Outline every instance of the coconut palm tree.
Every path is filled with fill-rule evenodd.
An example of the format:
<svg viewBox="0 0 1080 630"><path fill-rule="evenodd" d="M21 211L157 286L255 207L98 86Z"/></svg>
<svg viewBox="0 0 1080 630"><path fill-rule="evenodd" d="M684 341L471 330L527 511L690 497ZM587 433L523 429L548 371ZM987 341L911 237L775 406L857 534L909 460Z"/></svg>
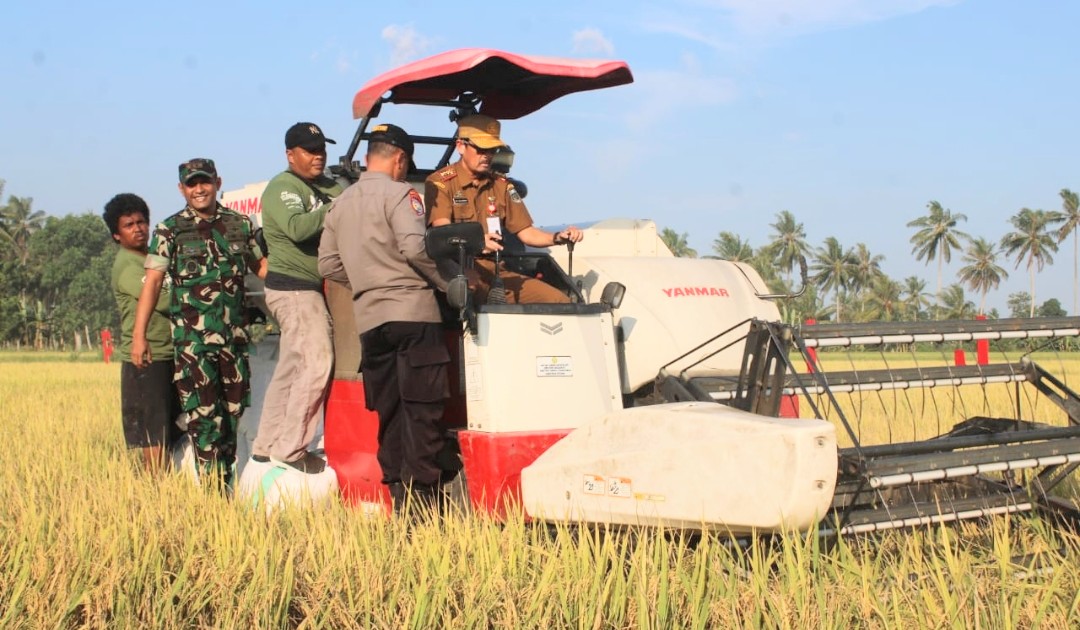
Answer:
<svg viewBox="0 0 1080 630"><path fill-rule="evenodd" d="M697 258L697 253L695 249L690 248L687 242L687 233L680 234L669 228L664 228L661 233L661 238L674 256L680 257Z"/></svg>
<svg viewBox="0 0 1080 630"><path fill-rule="evenodd" d="M845 251L839 242L835 237L828 237L820 248L815 251L815 258L810 267L813 281L818 285L823 293L834 291L835 321L839 322L841 318L841 291L849 287L857 268L855 259L850 251Z"/></svg>
<svg viewBox="0 0 1080 630"><path fill-rule="evenodd" d="M1058 243L1049 231L1054 224L1062 221L1063 217L1059 213L1040 210L1033 210L1025 207L1009 219L1015 230L1002 237L1001 244L1006 256L1015 257L1017 269L1025 261L1029 272L1031 301L1029 317L1034 317L1036 299L1035 284L1035 271L1041 271L1046 264L1053 262L1052 254L1058 251Z"/></svg>
<svg viewBox="0 0 1080 630"><path fill-rule="evenodd" d="M960 238L967 239L968 235L956 228L958 222L967 220L966 215L959 213L953 214L950 210L943 208L938 201L930 201L927 206L929 214L907 223L907 227L919 228L911 240L913 244L912 253L916 255L916 260L937 261L937 303L940 304L943 262L951 262L952 249L960 249Z"/></svg>
<svg viewBox="0 0 1080 630"><path fill-rule="evenodd" d="M806 256L811 252L811 248L807 242L805 230L802 223L797 222L791 212L785 210L776 214L776 222L770 225L774 231L770 236L771 240L768 247L775 256L775 263L786 275L790 287L792 272L795 267L806 268Z"/></svg>
<svg viewBox="0 0 1080 630"><path fill-rule="evenodd" d="M1065 240L1070 234L1073 236L1074 254L1073 313L1080 313L1080 306L1078 306L1078 289L1080 289L1080 262L1080 249L1077 238L1077 229L1080 224L1080 207L1078 207L1078 194L1066 188L1059 192L1063 205L1061 215L1063 220L1056 234L1059 244Z"/></svg>
<svg viewBox="0 0 1080 630"><path fill-rule="evenodd" d="M13 245L16 257L20 262L25 263L29 254L28 242L31 235L43 227L46 216L45 211L32 211L32 198L22 198L12 195L7 203L0 211L0 236Z"/></svg>
<svg viewBox="0 0 1080 630"><path fill-rule="evenodd" d="M851 287L858 302L863 302L864 292L872 287L876 279L883 275L880 265L885 256L871 254L869 248L863 243L857 243L851 252L855 262L856 268L852 278Z"/></svg>
<svg viewBox="0 0 1080 630"><path fill-rule="evenodd" d="M754 257L754 251L752 247L740 237L730 232L724 231L719 234L717 239L714 240L713 249L717 256L722 259L735 262L748 262Z"/></svg>
<svg viewBox="0 0 1080 630"><path fill-rule="evenodd" d="M958 283L949 286L945 289L942 295L942 315L943 319L971 319L974 315L975 307L973 303L967 300L965 295L963 286Z"/></svg>
<svg viewBox="0 0 1080 630"><path fill-rule="evenodd" d="M971 240L963 256L963 261L968 263L958 271L959 279L974 291L981 293L981 299L979 309L979 314L985 314L986 298L989 290L998 288L1002 280L1008 278L1008 272L996 263L997 254L996 245L980 237Z"/></svg>
<svg viewBox="0 0 1080 630"><path fill-rule="evenodd" d="M873 281L869 289L866 301L868 308L866 315L871 320L896 321L904 307L901 297L903 290L901 284L884 275L878 275Z"/></svg>
<svg viewBox="0 0 1080 630"><path fill-rule="evenodd" d="M911 276L904 279L902 286L902 307L905 312L911 315L913 321L918 319L918 314L931 305L926 292L926 282L920 278L915 276Z"/></svg>

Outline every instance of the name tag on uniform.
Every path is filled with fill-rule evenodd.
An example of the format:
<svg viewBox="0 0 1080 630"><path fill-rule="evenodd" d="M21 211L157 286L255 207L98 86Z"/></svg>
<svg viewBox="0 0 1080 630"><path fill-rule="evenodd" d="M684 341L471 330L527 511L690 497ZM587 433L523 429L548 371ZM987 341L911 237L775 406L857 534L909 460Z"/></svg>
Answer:
<svg viewBox="0 0 1080 630"><path fill-rule="evenodd" d="M487 232L493 234L497 234L501 235L501 225L499 217L489 217L486 219L487 225Z"/></svg>
<svg viewBox="0 0 1080 630"><path fill-rule="evenodd" d="M467 198L461 195L455 195L453 198L453 205L466 205L468 202Z"/></svg>

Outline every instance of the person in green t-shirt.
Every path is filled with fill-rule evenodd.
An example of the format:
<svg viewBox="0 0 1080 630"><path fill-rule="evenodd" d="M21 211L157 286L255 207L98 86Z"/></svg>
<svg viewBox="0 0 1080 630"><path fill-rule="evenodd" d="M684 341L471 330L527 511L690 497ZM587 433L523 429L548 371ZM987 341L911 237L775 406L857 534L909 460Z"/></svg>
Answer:
<svg viewBox="0 0 1080 630"><path fill-rule="evenodd" d="M319 127L313 123L301 122L289 127L285 136L287 169L270 180L262 196L263 234L267 244L268 270L265 280L265 296L267 307L280 328L280 344L277 364L263 402L258 431L252 447L252 461L265 463L273 460L303 473L320 474L326 469L325 460L307 450L314 437L330 383L333 360L332 322L323 293L323 281L317 266L318 248L325 217L333 199L341 194L342 186L324 174L326 163L326 144L335 142L326 138Z"/></svg>
<svg viewBox="0 0 1080 630"><path fill-rule="evenodd" d="M121 318L121 399L123 432L129 449L141 449L143 468L154 473L162 471L166 460L166 449L181 433L174 421L181 412L177 391L173 385L174 362L168 311L170 303L169 285L163 285L148 325L147 340L156 359L144 368L135 367L130 358L136 307L144 280L144 266L150 233L148 205L136 194L123 193L115 196L105 204L103 217L114 239L120 246L112 268L111 283Z"/></svg>

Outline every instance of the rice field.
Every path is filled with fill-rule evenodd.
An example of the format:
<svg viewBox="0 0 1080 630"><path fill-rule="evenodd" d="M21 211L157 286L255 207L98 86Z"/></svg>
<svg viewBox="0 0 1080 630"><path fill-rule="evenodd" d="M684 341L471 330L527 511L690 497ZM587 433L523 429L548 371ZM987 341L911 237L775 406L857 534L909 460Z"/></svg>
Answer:
<svg viewBox="0 0 1080 630"><path fill-rule="evenodd" d="M519 515L502 524L460 513L441 522L408 527L391 519L368 518L338 503L319 511L289 510L269 516L195 486L176 474L157 479L140 473L124 449L119 422L119 366L68 360L23 362L16 355L0 354L0 432L5 438L0 497L0 628L521 628L1068 628L1080 625L1080 539L1030 516L994 519L984 526L938 527L860 540L847 539L828 549L814 536L791 535L737 549L718 537L691 538L656 529L624 532L531 525ZM910 417L890 417L898 428L923 422L914 403ZM1080 381L1080 361L1065 359L1062 366ZM877 412L866 407L859 413L867 431ZM968 406L984 404L978 395Z"/></svg>

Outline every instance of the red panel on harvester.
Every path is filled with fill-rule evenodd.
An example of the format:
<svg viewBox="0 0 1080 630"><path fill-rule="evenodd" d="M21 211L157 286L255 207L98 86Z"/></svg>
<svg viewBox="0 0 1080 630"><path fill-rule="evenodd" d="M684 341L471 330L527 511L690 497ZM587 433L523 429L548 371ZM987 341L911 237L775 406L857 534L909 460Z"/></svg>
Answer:
<svg viewBox="0 0 1080 630"><path fill-rule="evenodd" d="M508 507L521 505L521 470L532 463L545 451L568 434L569 430L510 433L492 433L469 431L460 431L458 435L470 499L474 509L501 519L505 518Z"/></svg>
<svg viewBox="0 0 1080 630"><path fill-rule="evenodd" d="M797 395L786 395L781 397L780 406L778 416L782 418L799 418L799 399Z"/></svg>
<svg viewBox="0 0 1080 630"><path fill-rule="evenodd" d="M378 418L376 413L366 409L362 381L334 380L331 385L325 416L324 442L328 463L336 470L344 500L351 505L361 502L389 502L389 496L381 482L382 474L376 456L378 445Z"/></svg>

